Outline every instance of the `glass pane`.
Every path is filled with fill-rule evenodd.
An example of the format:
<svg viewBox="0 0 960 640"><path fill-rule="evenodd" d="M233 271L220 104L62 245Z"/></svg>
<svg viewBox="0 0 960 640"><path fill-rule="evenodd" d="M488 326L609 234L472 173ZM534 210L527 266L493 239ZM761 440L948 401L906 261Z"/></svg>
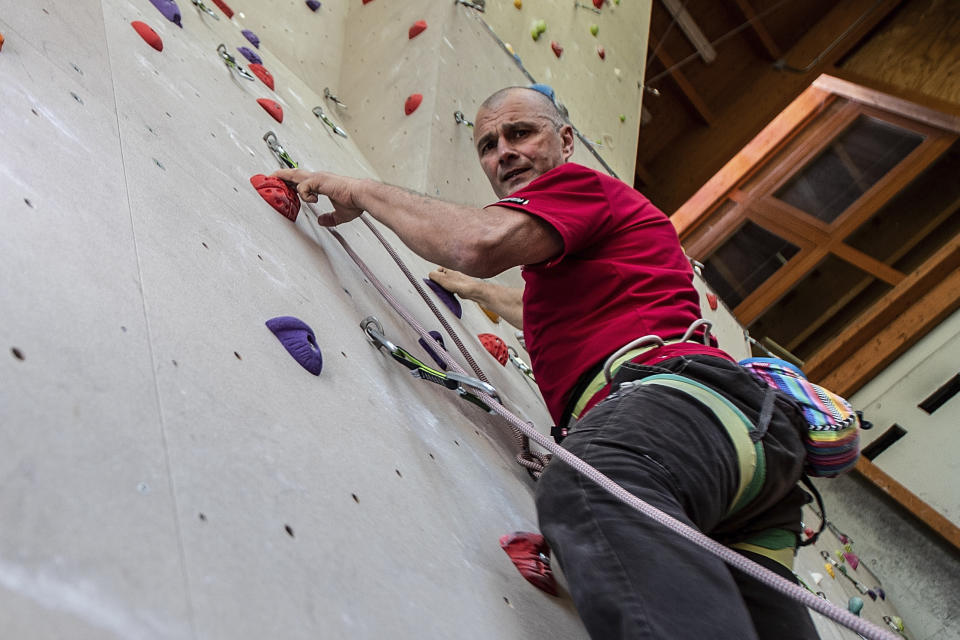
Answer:
<svg viewBox="0 0 960 640"><path fill-rule="evenodd" d="M704 262L703 274L709 285L730 308L734 308L779 269L784 264L800 250L792 244L752 222L748 220L722 245Z"/></svg>
<svg viewBox="0 0 960 640"><path fill-rule="evenodd" d="M960 225L960 142L955 142L948 151L846 239L847 244L906 273L914 270L956 234Z"/></svg>
<svg viewBox="0 0 960 640"><path fill-rule="evenodd" d="M878 119L861 115L854 123L832 141L822 153L775 193L775 197L825 222L831 222L922 142L923 136Z"/></svg>
<svg viewBox="0 0 960 640"><path fill-rule="evenodd" d="M819 348L832 339L889 290L891 286L831 254L748 328L751 334L758 339L769 338L803 360L808 359Z"/></svg>

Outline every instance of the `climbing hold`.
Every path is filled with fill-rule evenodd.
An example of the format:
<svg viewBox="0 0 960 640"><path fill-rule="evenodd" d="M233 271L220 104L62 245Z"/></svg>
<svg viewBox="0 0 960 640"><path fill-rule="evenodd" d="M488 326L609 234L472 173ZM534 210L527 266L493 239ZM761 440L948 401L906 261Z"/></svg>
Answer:
<svg viewBox="0 0 960 640"><path fill-rule="evenodd" d="M275 88L275 83L272 75L262 64L252 63L248 66L249 70L267 86L272 90Z"/></svg>
<svg viewBox="0 0 960 640"><path fill-rule="evenodd" d="M517 55L514 50L511 44L504 42L504 47L512 56L516 56Z"/></svg>
<svg viewBox="0 0 960 640"><path fill-rule="evenodd" d="M262 198L278 212L291 221L296 221L300 208L300 200L295 190L280 179L266 176L262 174L256 174L250 178L251 185L256 189Z"/></svg>
<svg viewBox="0 0 960 640"><path fill-rule="evenodd" d="M513 5L514 3L515 8L519 10L522 9L522 0L514 0Z"/></svg>
<svg viewBox="0 0 960 640"><path fill-rule="evenodd" d="M823 575L819 573L813 572L811 572L811 576L815 584L818 585L820 584L823 578Z"/></svg>
<svg viewBox="0 0 960 640"><path fill-rule="evenodd" d="M881 598L880 599L885 601L885 591L881 588L878 587L876 590L877 595Z"/></svg>
<svg viewBox="0 0 960 640"><path fill-rule="evenodd" d="M446 371L448 367L444 361L424 338L420 337L418 342L428 354L433 359L440 369ZM427 333L446 350L442 337L442 336L439 332L431 330Z"/></svg>
<svg viewBox="0 0 960 640"><path fill-rule="evenodd" d="M362 0L363 5L365 5L373 1L371 0Z"/></svg>
<svg viewBox="0 0 960 640"><path fill-rule="evenodd" d="M405 114L409 116L419 107L423 99L422 94L416 93L412 94L406 99L404 107Z"/></svg>
<svg viewBox="0 0 960 640"><path fill-rule="evenodd" d="M241 33L255 48L259 49L260 41L258 37L255 33L248 29L244 29Z"/></svg>
<svg viewBox="0 0 960 640"><path fill-rule="evenodd" d="M263 60L259 56L259 55L247 47L242 46L237 48L237 49L244 57L248 62L258 64L262 64Z"/></svg>
<svg viewBox="0 0 960 640"><path fill-rule="evenodd" d="M306 4L311 10L315 12L321 7L321 3L317 0L306 0Z"/></svg>
<svg viewBox="0 0 960 640"><path fill-rule="evenodd" d="M867 591L867 595L874 601L876 601L878 596L878 594L872 589L868 589Z"/></svg>
<svg viewBox="0 0 960 640"><path fill-rule="evenodd" d="M558 595L557 585L550 566L550 549L542 535L529 532L515 532L502 536L499 540L501 547L507 554L518 570L525 579L536 587L549 594L554 596Z"/></svg>
<svg viewBox="0 0 960 640"><path fill-rule="evenodd" d="M457 318L462 318L462 308L460 303L453 294L429 278L424 278L423 281L450 310Z"/></svg>
<svg viewBox="0 0 960 640"><path fill-rule="evenodd" d="M599 27L596 23L590 25L589 30L592 36L596 37L600 28Z"/></svg>
<svg viewBox="0 0 960 640"><path fill-rule="evenodd" d="M283 119L283 111L281 106L276 102L270 99L264 98L257 99L257 101L265 111L266 110L277 122L282 123Z"/></svg>
<svg viewBox="0 0 960 640"><path fill-rule="evenodd" d="M5 40L2 34L0 34L0 51L2 51L2 48Z"/></svg>
<svg viewBox="0 0 960 640"><path fill-rule="evenodd" d="M500 324L500 316L494 312L486 308L481 305L478 305L481 310L490 320L496 324Z"/></svg>
<svg viewBox="0 0 960 640"><path fill-rule="evenodd" d="M233 17L234 13L232 9L227 3L222 0L212 0L213 4L214 4L225 14L228 19Z"/></svg>
<svg viewBox="0 0 960 640"><path fill-rule="evenodd" d="M159 35L147 24L141 21L132 21L131 24L144 41L156 50L161 52L163 49L163 42Z"/></svg>
<svg viewBox="0 0 960 640"><path fill-rule="evenodd" d="M627 117L623 114L620 114L619 117L620 122L623 123L625 122L626 118ZM713 307L714 309L717 307Z"/></svg>
<svg viewBox="0 0 960 640"><path fill-rule="evenodd" d="M417 20L409 29L408 34L408 38L411 39L415 37L427 29L427 25L426 21L422 20Z"/></svg>
<svg viewBox="0 0 960 640"><path fill-rule="evenodd" d="M848 610L855 615L859 615L863 608L864 604L863 600L859 597L853 595L848 602Z"/></svg>
<svg viewBox="0 0 960 640"><path fill-rule="evenodd" d="M855 571L858 567L860 562L859 557L855 554L851 552L843 552L842 556L847 562L851 567Z"/></svg>
<svg viewBox="0 0 960 640"><path fill-rule="evenodd" d="M835 573L833 567L829 564L825 564L824 566L827 573L831 578L835 579Z"/></svg>
<svg viewBox="0 0 960 640"><path fill-rule="evenodd" d="M533 40L536 41L540 38L540 33L536 28L532 28L530 33Z"/></svg>
<svg viewBox="0 0 960 640"><path fill-rule="evenodd" d="M716 311L718 307L718 298L716 294L712 293L707 293L707 299L710 309ZM812 533L807 537L812 537ZM623 119L620 120L623 122Z"/></svg>
<svg viewBox="0 0 960 640"><path fill-rule="evenodd" d="M807 539L809 539L813 537L815 533L813 529L812 528L808 526L809 527L805 527L803 532Z"/></svg>
<svg viewBox="0 0 960 640"><path fill-rule="evenodd" d="M598 56L602 59L600 60L605 60L605 50L603 46L602 45L598 45L597 50Z"/></svg>
<svg viewBox="0 0 960 640"><path fill-rule="evenodd" d="M619 80L622 80L622 73L620 69L615 67L614 69L614 73L615 77Z"/></svg>
<svg viewBox="0 0 960 640"><path fill-rule="evenodd" d="M593 0L593 5L598 9L602 8L604 1L605 0Z"/></svg>
<svg viewBox="0 0 960 640"><path fill-rule="evenodd" d="M555 92L553 88L549 85L541 83L534 83L529 86L530 89L537 91L548 97L551 101L555 101Z"/></svg>
<svg viewBox="0 0 960 640"><path fill-rule="evenodd" d="M175 0L150 0L151 3L170 21L182 28L181 15L179 8Z"/></svg>
<svg viewBox="0 0 960 640"><path fill-rule="evenodd" d="M314 375L320 375L322 368L322 355L317 343L313 330L305 323L297 318L288 316L283 316L270 319L265 324L274 334L294 359L305 369Z"/></svg>
<svg viewBox="0 0 960 640"><path fill-rule="evenodd" d="M551 41L551 48L557 58L561 57L564 48L555 41Z"/></svg>
<svg viewBox="0 0 960 640"><path fill-rule="evenodd" d="M496 335L488 333L478 334L479 339L488 352L504 367L509 357L508 349L504 341Z"/></svg>

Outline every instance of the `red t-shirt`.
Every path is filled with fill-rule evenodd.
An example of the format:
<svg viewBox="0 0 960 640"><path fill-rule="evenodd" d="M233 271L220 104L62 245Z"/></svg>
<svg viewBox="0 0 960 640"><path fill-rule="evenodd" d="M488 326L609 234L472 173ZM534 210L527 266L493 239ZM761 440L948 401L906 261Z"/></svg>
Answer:
<svg viewBox="0 0 960 640"><path fill-rule="evenodd" d="M699 296L693 285L693 272L680 244L675 230L666 216L638 192L621 181L578 164L566 163L538 177L524 188L491 205L513 208L538 217L553 226L563 239L563 252L549 262L524 266L523 329L536 380L553 419L558 421L579 378L623 345L642 336L654 333L665 340L680 338L691 323L700 317ZM637 362L650 363L683 354L706 354L729 358L725 353L713 347L689 342L660 348L642 356Z"/></svg>

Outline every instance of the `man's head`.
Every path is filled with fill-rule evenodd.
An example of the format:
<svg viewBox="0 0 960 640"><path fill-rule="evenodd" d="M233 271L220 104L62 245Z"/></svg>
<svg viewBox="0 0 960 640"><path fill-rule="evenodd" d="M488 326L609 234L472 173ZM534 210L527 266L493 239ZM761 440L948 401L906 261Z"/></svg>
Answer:
<svg viewBox="0 0 960 640"><path fill-rule="evenodd" d="M537 90L521 87L509 87L493 94L482 104L475 119L474 140L482 167L498 197L504 197L524 187L536 178L567 161L573 153L573 129L564 120L553 101Z"/></svg>

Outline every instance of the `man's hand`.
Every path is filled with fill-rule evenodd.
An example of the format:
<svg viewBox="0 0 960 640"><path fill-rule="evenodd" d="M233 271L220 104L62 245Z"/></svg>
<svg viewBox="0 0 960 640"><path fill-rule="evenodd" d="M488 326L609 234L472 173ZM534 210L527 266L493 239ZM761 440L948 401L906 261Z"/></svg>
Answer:
<svg viewBox="0 0 960 640"><path fill-rule="evenodd" d="M509 287L477 279L455 270L443 267L439 267L429 274L430 279L449 291L458 295L463 298L476 302L482 307L500 316L513 326L522 330L522 303L523 289Z"/></svg>
<svg viewBox="0 0 960 640"><path fill-rule="evenodd" d="M326 196L334 207L333 211L318 215L317 222L322 226L333 226L353 220L363 214L363 209L357 205L354 196L361 187L362 183L359 179L345 177L325 172L311 172L300 169L284 169L274 172L271 177L276 177L296 187L299 196L304 202L316 203L320 195Z"/></svg>
<svg viewBox="0 0 960 640"><path fill-rule="evenodd" d="M474 291L478 282L476 279L454 270L442 267L438 267L437 269L429 273L429 278L448 291L456 294L463 298L473 300Z"/></svg>

